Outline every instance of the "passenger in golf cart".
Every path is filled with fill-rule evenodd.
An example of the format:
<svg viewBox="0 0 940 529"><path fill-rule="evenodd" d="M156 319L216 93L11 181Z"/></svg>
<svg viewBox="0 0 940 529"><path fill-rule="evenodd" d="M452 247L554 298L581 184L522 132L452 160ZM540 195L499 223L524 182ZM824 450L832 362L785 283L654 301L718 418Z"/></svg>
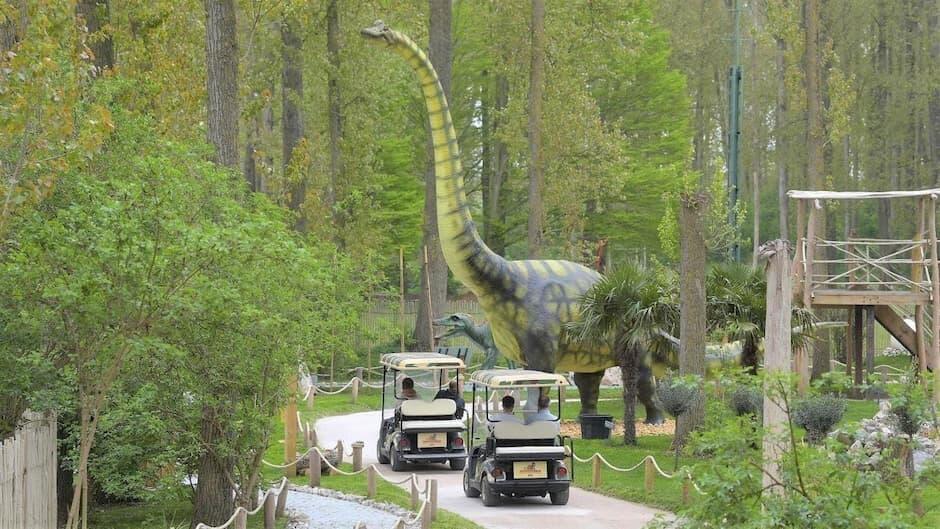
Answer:
<svg viewBox="0 0 940 529"><path fill-rule="evenodd" d="M567 380L562 375L525 370L486 370L474 372L471 378L472 394L470 445L467 463L463 477L463 490L468 497L481 497L485 506L498 506L501 497L550 496L552 504L565 505L568 499L571 476L564 462L566 438L560 435L561 398L557 397L557 414L552 414L548 409L551 401L548 394L551 390L568 385ZM521 395L523 390L538 400L526 402L524 415L530 419L524 423L514 412L515 398L511 395L504 395L501 402L503 411L490 410L490 394L517 390Z"/></svg>
<svg viewBox="0 0 940 529"><path fill-rule="evenodd" d="M381 360L383 367L383 386L391 391L383 390L382 399L383 417L380 426L377 448L377 459L384 464L391 463L393 471L404 471L406 463L438 463L447 462L453 470L463 470L465 463L466 453L462 434L466 428L456 398L460 395L451 395L443 389L449 387L453 373L455 388L459 388L459 378L464 366L462 359L437 353L393 353L384 355ZM400 390L397 382L400 374L402 378ZM426 383L418 385L423 376ZM425 391L429 393L425 396L420 394Z"/></svg>

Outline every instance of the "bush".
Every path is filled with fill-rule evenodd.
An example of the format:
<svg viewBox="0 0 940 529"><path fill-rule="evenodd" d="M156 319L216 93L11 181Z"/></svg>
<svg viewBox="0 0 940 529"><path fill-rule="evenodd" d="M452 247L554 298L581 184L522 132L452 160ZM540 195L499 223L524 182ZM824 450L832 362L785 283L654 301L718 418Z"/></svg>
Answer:
<svg viewBox="0 0 940 529"><path fill-rule="evenodd" d="M664 380L658 384L656 391L657 395L664 410L670 415L675 418L689 410L697 399L701 398L701 391L698 385L697 379L693 380L687 380L680 378L670 378Z"/></svg>
<svg viewBox="0 0 940 529"><path fill-rule="evenodd" d="M763 406L763 396L760 391L754 388L745 386L737 387L732 393L729 403L730 408L739 416L743 416L748 415L758 417L762 416Z"/></svg>
<svg viewBox="0 0 940 529"><path fill-rule="evenodd" d="M825 437L842 418L846 408L845 400L826 395L812 398L798 402L794 407L793 414L793 420L795 424L807 430L807 441L811 444L819 444Z"/></svg>

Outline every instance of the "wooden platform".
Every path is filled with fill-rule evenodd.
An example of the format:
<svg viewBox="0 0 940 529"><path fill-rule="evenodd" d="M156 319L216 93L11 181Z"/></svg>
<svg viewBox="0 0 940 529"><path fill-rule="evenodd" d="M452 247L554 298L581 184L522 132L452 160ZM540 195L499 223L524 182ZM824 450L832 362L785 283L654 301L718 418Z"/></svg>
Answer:
<svg viewBox="0 0 940 529"><path fill-rule="evenodd" d="M812 307L835 307L868 306L915 305L926 305L930 303L930 297L928 293L924 292L898 291L872 291L829 289L814 289L812 293Z"/></svg>

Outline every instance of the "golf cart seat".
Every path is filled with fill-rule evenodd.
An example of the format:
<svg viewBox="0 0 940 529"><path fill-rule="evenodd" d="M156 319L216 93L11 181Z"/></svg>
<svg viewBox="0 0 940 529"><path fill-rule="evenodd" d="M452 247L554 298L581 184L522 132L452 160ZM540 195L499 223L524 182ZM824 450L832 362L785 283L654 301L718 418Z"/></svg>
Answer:
<svg viewBox="0 0 940 529"><path fill-rule="evenodd" d="M402 402L399 410L402 420L402 431L457 431L464 429L464 421L455 418L456 409L456 402L450 399L436 399L432 401L410 400Z"/></svg>
<svg viewBox="0 0 940 529"><path fill-rule="evenodd" d="M556 421L539 421L527 425L508 422L498 422L493 425L493 436L495 440L495 455L498 459L509 460L518 459L525 460L534 458L541 459L563 459L565 455L565 446L555 446L555 442L560 431L560 423Z"/></svg>

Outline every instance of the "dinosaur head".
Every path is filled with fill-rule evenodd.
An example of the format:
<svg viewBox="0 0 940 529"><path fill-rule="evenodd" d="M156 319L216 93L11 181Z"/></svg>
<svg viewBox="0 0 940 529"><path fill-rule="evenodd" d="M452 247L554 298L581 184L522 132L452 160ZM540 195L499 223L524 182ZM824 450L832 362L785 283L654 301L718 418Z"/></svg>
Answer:
<svg viewBox="0 0 940 529"><path fill-rule="evenodd" d="M361 30L360 34L365 38L377 44L384 43L388 45L394 45L398 40L397 36L382 20L376 20L372 25Z"/></svg>
<svg viewBox="0 0 940 529"><path fill-rule="evenodd" d="M475 324L469 315L462 313L457 313L438 319L432 321L433 325L437 327L444 327L446 330L434 338L438 340L465 334L473 328Z"/></svg>

